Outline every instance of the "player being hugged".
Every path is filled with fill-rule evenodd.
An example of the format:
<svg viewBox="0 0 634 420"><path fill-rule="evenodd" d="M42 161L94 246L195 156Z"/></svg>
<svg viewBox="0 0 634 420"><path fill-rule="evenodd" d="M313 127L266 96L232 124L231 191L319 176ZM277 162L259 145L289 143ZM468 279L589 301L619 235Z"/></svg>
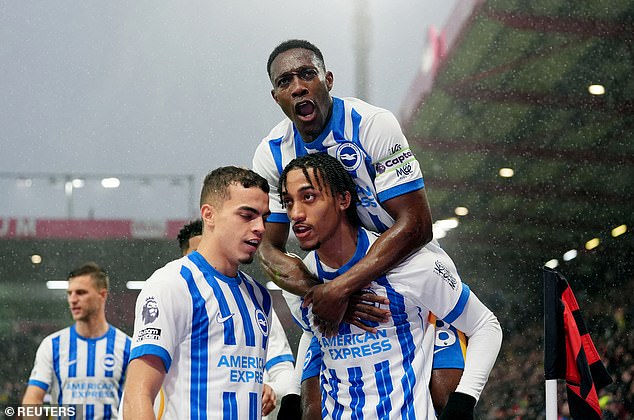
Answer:
<svg viewBox="0 0 634 420"><path fill-rule="evenodd" d="M469 337L464 372L456 389L450 396L440 419L473 419L474 408L496 359L501 344L502 332L496 317L461 280L451 259L445 252L422 248L384 274L368 281L362 286L366 293L388 296L391 319L387 322L376 325L376 333L345 323L340 324L337 335L329 336L320 331L310 306L295 305L293 309L295 318L316 334L304 369L308 372L315 356L321 357L319 382L312 380L314 386L321 387L321 407L304 404L303 418L368 419L436 418L429 387L434 343L425 332L430 327L428 315L432 312L445 322L453 324ZM364 257L379 235L361 227L355 206L358 201L357 188L351 176L337 159L326 154L318 153L305 155L290 162L280 177L279 186L280 196L301 248L309 252L304 261L307 268L324 284L340 281L339 277ZM314 394L304 380L301 397L312 404Z"/></svg>
<svg viewBox="0 0 634 420"><path fill-rule="evenodd" d="M197 250L157 270L149 279L137 299L134 334L123 408L124 417L130 419L154 419L153 402L162 385L166 403L164 419L241 418L260 419L262 410L262 392L265 361L271 321L272 299L266 288L238 270L240 263L251 263L264 233L264 222L269 213L267 181L251 170L230 166L216 169L207 175L201 192L200 205L203 228L202 238Z"/></svg>

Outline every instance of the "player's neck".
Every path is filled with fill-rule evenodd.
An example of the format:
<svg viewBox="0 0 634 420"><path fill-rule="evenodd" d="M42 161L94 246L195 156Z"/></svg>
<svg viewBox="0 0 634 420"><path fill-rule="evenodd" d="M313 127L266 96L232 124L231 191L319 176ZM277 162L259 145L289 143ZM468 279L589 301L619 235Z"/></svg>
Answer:
<svg viewBox="0 0 634 420"><path fill-rule="evenodd" d="M228 259L223 252L223 248L216 246L211 242L200 245L197 250L200 255L218 272L228 277L236 277L239 266Z"/></svg>
<svg viewBox="0 0 634 420"><path fill-rule="evenodd" d="M75 325L76 333L85 338L95 338L103 336L108 330L109 326L104 315L92 317L86 320L80 320L76 321Z"/></svg>
<svg viewBox="0 0 634 420"><path fill-rule="evenodd" d="M341 267L351 260L356 252L358 232L358 228L346 222L340 225L340 227L333 236L326 241L322 242L321 246L317 249L317 253L321 262L330 268L337 269Z"/></svg>

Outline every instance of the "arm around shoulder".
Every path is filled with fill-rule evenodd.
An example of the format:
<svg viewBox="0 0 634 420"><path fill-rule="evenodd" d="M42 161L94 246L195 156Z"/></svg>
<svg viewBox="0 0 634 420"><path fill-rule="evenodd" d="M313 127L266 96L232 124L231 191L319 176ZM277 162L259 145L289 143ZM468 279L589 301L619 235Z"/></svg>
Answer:
<svg viewBox="0 0 634 420"><path fill-rule="evenodd" d="M302 296L316 283L314 276L308 270L300 258L286 253L285 249L289 231L289 225L286 223L274 223L270 222L266 224L266 229L263 240L259 248L258 253L263 269L268 277L281 288L291 293Z"/></svg>

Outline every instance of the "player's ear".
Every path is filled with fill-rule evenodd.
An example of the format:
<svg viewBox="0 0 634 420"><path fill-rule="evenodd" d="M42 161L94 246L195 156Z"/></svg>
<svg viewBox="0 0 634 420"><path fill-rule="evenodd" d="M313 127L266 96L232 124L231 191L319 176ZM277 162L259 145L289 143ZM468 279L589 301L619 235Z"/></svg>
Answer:
<svg viewBox="0 0 634 420"><path fill-rule="evenodd" d="M330 92L334 84L334 76L332 72L331 71L327 71L326 74L326 85L328 89Z"/></svg>
<svg viewBox="0 0 634 420"><path fill-rule="evenodd" d="M206 203L201 206L201 218L202 220L204 225L213 229L213 228L215 224L215 210L213 206L210 204Z"/></svg>
<svg viewBox="0 0 634 420"><path fill-rule="evenodd" d="M275 102L279 104L279 102L277 96L275 92L275 88L271 89L271 95L275 101Z"/></svg>
<svg viewBox="0 0 634 420"><path fill-rule="evenodd" d="M346 192L340 193L338 195L338 204L341 210L344 211L351 206L351 195L347 190Z"/></svg>

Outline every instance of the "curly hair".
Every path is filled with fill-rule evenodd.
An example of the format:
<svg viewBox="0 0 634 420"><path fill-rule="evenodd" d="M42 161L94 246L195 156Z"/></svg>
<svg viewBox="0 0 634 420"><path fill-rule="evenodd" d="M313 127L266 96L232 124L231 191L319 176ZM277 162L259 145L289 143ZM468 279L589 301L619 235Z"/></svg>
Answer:
<svg viewBox="0 0 634 420"><path fill-rule="evenodd" d="M201 218L190 222L182 227L179 232L177 236L177 240L182 253L188 250L189 246L189 240L193 237L197 236L202 235L203 227Z"/></svg>

